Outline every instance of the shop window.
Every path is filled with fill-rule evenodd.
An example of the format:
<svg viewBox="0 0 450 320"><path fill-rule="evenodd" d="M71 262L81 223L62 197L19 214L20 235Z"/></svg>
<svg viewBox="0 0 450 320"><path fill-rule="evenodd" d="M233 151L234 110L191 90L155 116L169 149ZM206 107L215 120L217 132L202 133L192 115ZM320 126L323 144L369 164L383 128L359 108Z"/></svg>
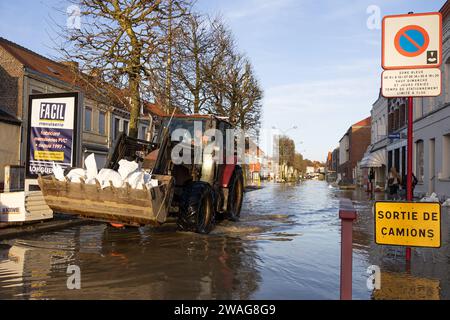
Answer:
<svg viewBox="0 0 450 320"><path fill-rule="evenodd" d="M87 131L91 131L92 127L92 109L88 107L85 108L84 130Z"/></svg>
<svg viewBox="0 0 450 320"><path fill-rule="evenodd" d="M450 179L450 134L443 136L442 160L442 178L445 179Z"/></svg>
<svg viewBox="0 0 450 320"><path fill-rule="evenodd" d="M120 119L118 118L114 118L114 134L113 139L114 141L119 137L120 133Z"/></svg>
<svg viewBox="0 0 450 320"><path fill-rule="evenodd" d="M106 133L106 113L102 111L100 111L99 114L99 133L103 135Z"/></svg>

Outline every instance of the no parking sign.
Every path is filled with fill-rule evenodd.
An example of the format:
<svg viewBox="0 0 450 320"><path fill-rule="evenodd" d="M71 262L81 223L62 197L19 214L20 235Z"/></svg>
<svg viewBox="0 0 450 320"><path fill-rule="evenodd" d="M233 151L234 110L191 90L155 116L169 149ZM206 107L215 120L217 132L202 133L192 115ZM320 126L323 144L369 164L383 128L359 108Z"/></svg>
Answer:
<svg viewBox="0 0 450 320"><path fill-rule="evenodd" d="M442 15L439 13L424 13L420 14L413 14L386 16L383 20L382 37L382 67L387 70L412 68L438 68L442 63Z"/></svg>
<svg viewBox="0 0 450 320"><path fill-rule="evenodd" d="M429 13L398 15L387 16L383 18L382 33L382 66L384 70L382 77L382 95L387 98L398 97L429 97L441 95L442 79L442 75L439 68L442 63L442 14L438 13Z"/></svg>

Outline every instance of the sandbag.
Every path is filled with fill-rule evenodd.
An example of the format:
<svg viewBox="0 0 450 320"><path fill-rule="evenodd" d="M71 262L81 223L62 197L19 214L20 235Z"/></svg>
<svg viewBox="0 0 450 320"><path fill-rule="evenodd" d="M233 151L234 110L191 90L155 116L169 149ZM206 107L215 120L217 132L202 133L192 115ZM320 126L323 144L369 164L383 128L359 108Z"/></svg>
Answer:
<svg viewBox="0 0 450 320"><path fill-rule="evenodd" d="M132 161L128 161L124 159L123 159L119 161L119 167L118 171L124 181L126 179L129 175L137 170L139 166L137 162Z"/></svg>
<svg viewBox="0 0 450 320"><path fill-rule="evenodd" d="M128 182L132 189L138 189L142 190L143 189L144 179L144 172L140 171L135 171L129 175L125 181L126 182Z"/></svg>
<svg viewBox="0 0 450 320"><path fill-rule="evenodd" d="M76 183L80 183L81 181L81 179L86 180L86 172L85 170L80 168L75 168L77 169L73 169L68 173L67 178L68 178L70 182Z"/></svg>
<svg viewBox="0 0 450 320"><path fill-rule="evenodd" d="M121 188L123 186L124 182L120 174L117 172L111 169L101 169L97 176L97 180L98 180L102 188L105 188L110 186L110 181L112 182L113 186L117 188Z"/></svg>
<svg viewBox="0 0 450 320"><path fill-rule="evenodd" d="M92 152L85 160L84 162L86 169L86 175L88 179L95 179L98 173L97 162L96 164L95 156Z"/></svg>
<svg viewBox="0 0 450 320"><path fill-rule="evenodd" d="M64 171L60 165L53 162L52 165L54 175L57 180L61 181L65 181Z"/></svg>

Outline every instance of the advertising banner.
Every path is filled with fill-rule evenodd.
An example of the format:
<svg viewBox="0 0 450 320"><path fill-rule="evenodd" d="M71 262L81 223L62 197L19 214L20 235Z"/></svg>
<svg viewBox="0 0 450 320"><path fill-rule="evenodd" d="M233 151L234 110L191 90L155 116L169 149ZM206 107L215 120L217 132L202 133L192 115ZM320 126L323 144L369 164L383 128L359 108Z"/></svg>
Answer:
<svg viewBox="0 0 450 320"><path fill-rule="evenodd" d="M45 175L53 174L53 163L58 164L64 169L74 165L76 153L77 125L76 125L78 101L78 93L63 93L61 94L35 95L30 96L29 107L28 138L26 172L28 178L37 178L38 174Z"/></svg>

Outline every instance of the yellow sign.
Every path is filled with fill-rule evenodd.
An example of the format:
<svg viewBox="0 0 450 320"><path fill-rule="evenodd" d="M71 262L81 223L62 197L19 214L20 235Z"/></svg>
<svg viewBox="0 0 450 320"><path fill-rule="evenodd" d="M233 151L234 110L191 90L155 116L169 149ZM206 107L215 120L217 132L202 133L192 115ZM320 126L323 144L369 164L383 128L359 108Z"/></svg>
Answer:
<svg viewBox="0 0 450 320"><path fill-rule="evenodd" d="M417 247L422 247L439 248L441 245L441 208L439 203L392 202L375 202L375 242L380 245L395 245Z"/></svg>
<svg viewBox="0 0 450 320"><path fill-rule="evenodd" d="M40 151L36 150L34 154L34 159L37 160L57 161L64 161L64 152L50 151Z"/></svg>

